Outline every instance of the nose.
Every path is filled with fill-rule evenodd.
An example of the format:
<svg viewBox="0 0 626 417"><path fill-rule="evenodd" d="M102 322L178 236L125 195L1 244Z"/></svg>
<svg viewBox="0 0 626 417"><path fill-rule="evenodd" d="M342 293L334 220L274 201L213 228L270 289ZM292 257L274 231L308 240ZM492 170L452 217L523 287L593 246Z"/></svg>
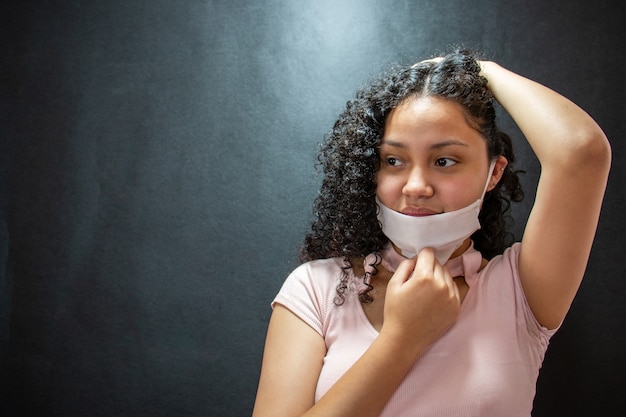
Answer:
<svg viewBox="0 0 626 417"><path fill-rule="evenodd" d="M426 171L418 167L414 167L409 173L402 191L404 195L413 199L431 197L434 193L434 189L428 174Z"/></svg>

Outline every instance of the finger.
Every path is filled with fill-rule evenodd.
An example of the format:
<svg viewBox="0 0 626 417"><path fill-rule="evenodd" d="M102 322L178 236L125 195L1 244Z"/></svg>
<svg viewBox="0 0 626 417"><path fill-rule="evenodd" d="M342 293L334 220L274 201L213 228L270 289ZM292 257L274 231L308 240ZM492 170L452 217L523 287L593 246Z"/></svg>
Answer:
<svg viewBox="0 0 626 417"><path fill-rule="evenodd" d="M452 285L453 283L453 288L454 294L459 304L461 303L461 299L460 292L458 286L454 281L453 279Z"/></svg>
<svg viewBox="0 0 626 417"><path fill-rule="evenodd" d="M434 269L435 274L435 278L440 280L444 282L447 287L451 289L454 282L453 279L447 269L438 262L436 262Z"/></svg>
<svg viewBox="0 0 626 417"><path fill-rule="evenodd" d="M436 259L432 248L424 248L418 253L414 270L420 276L431 276L434 272L435 265Z"/></svg>
<svg viewBox="0 0 626 417"><path fill-rule="evenodd" d="M406 282L410 278L413 273L415 267L416 257L414 257L409 259L403 260L399 265L389 282L392 283L398 282L401 283Z"/></svg>
<svg viewBox="0 0 626 417"><path fill-rule="evenodd" d="M457 285L454 279L445 266L441 266L440 265L443 276L443 280L444 279L449 290L451 295L454 295L456 299L460 302L460 293Z"/></svg>

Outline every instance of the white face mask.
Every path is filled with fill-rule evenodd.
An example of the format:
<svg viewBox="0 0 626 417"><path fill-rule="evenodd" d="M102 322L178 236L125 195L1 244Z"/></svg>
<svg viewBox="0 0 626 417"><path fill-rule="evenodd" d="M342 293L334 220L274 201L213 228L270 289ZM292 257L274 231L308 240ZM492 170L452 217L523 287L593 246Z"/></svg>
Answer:
<svg viewBox="0 0 626 417"><path fill-rule="evenodd" d="M470 205L458 210L434 215L419 217L406 215L393 210L385 206L376 198L379 208L378 219L381 223L383 232L400 251L402 255L408 258L415 256L422 249L428 247L433 249L436 257L441 264L445 263L456 249L460 247L465 240L481 227L478 218L484 196L490 180L495 163L495 160L490 163L489 174L483 192L480 198Z"/></svg>

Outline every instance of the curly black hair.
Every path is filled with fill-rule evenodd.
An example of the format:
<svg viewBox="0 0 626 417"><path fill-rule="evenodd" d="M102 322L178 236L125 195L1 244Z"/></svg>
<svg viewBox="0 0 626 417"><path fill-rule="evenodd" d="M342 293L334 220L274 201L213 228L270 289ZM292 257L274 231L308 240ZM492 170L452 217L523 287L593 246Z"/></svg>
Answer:
<svg viewBox="0 0 626 417"><path fill-rule="evenodd" d="M354 261L381 250L389 241L382 231L377 215L375 175L380 165L378 150L384 132L386 118L392 110L409 98L428 96L440 97L461 104L469 124L486 139L489 158L504 156L509 162L498 185L485 195L479 218L482 227L471 236L476 247L487 260L500 253L513 242L513 235L508 231L513 221L509 210L511 201L522 201L523 195L517 171L513 170L511 163L515 161L511 139L496 126L495 100L487 85L487 79L481 75L477 55L469 51L460 49L447 54L441 61L429 60L410 66L394 66L357 93L356 98L347 102L346 108L335 123L331 132L325 136L317 160L324 173L320 191L314 203L314 219L300 252L300 259L304 261L343 256L347 269L352 267ZM342 303L347 285L346 276L338 286L338 305ZM361 301L372 301L368 294L362 294Z"/></svg>

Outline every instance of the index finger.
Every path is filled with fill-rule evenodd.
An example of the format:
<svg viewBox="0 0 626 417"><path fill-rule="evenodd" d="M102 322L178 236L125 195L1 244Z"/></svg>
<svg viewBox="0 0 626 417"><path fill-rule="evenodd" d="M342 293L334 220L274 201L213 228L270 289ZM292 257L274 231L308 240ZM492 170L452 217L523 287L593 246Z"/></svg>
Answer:
<svg viewBox="0 0 626 417"><path fill-rule="evenodd" d="M428 248L424 248L418 253L414 270L422 275L432 275L434 271L436 259L433 248L426 247Z"/></svg>

